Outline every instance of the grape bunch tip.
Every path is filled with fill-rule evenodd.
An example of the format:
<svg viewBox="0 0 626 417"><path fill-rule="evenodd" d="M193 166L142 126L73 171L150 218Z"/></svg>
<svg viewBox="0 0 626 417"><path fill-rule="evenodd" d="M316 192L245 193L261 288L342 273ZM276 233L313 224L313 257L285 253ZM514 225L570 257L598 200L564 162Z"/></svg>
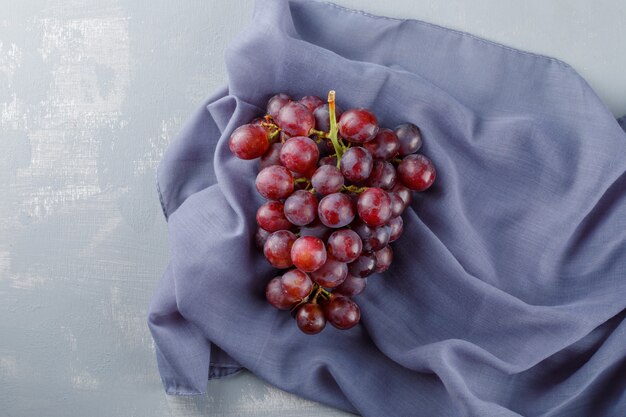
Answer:
<svg viewBox="0 0 626 417"><path fill-rule="evenodd" d="M359 323L361 314L358 304L352 298L365 291L368 276L386 271L393 262L393 251L390 245L401 237L404 222L401 215L412 202L412 192L426 191L435 181L436 171L432 161L418 152L423 144L421 130L413 123L404 123L393 129L380 127L375 114L365 108L354 108L343 111L335 104L335 91L330 90L327 102L316 96L306 96L297 101L283 92L268 99L266 110L267 114L235 129L229 139L229 148L236 157L245 160L259 159L259 172L255 181L256 189L267 201L258 208L256 215L258 227L255 237L256 244L270 264L283 272L268 282L265 294L267 301L276 308L291 311L300 330L307 334L317 334L325 328L327 322L341 330L350 329Z"/></svg>

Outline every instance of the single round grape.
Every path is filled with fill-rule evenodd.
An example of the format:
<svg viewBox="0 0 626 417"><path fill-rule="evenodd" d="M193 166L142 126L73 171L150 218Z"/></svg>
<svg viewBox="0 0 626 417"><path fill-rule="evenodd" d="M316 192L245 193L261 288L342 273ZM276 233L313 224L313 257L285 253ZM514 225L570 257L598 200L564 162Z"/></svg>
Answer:
<svg viewBox="0 0 626 417"><path fill-rule="evenodd" d="M376 263L375 272L382 273L386 271L390 266L393 260L393 249L389 245L375 252L374 253L376 259Z"/></svg>
<svg viewBox="0 0 626 417"><path fill-rule="evenodd" d="M330 119L329 108L328 104L324 104L315 108L314 114L316 129L325 132L329 132L330 128ZM335 106L335 110L336 120L340 119L342 111L338 106Z"/></svg>
<svg viewBox="0 0 626 417"><path fill-rule="evenodd" d="M366 287L367 282L367 278L354 277L349 275L343 283L333 290L333 294L340 294L348 297L352 297L358 295L364 291Z"/></svg>
<svg viewBox="0 0 626 417"><path fill-rule="evenodd" d="M286 134L292 137L297 136L307 136L312 128L315 126L315 119L311 111L305 106L297 102L292 101L284 105L280 110L275 120L276 122Z"/></svg>
<svg viewBox="0 0 626 417"><path fill-rule="evenodd" d="M304 136L297 136L289 139L283 144L280 153L280 160L283 166L297 173L306 173L316 168L319 157L319 151L315 142L309 138Z"/></svg>
<svg viewBox="0 0 626 417"><path fill-rule="evenodd" d="M264 198L271 200L277 200L286 198L293 192L294 186L293 176L287 168L278 165L274 165L265 168L260 171L256 178L255 184L258 191Z"/></svg>
<svg viewBox="0 0 626 417"><path fill-rule="evenodd" d="M350 275L363 278L368 276L372 274L376 267L376 258L374 254L370 252L364 252L354 261L348 265L348 271Z"/></svg>
<svg viewBox="0 0 626 417"><path fill-rule="evenodd" d="M296 317L296 322L299 329L306 334L316 334L322 331L327 323L322 309L319 304L307 303L299 307Z"/></svg>
<svg viewBox="0 0 626 417"><path fill-rule="evenodd" d="M363 248L363 244L361 239L355 231L348 229L341 229L332 233L328 239L327 244L327 249L330 255L339 261L348 263L354 261L361 253Z"/></svg>
<svg viewBox="0 0 626 417"><path fill-rule="evenodd" d="M373 160L371 155L364 147L350 147L343 155L340 160L340 169L345 178L352 182L356 182L357 183L365 180L370 176L373 166Z"/></svg>
<svg viewBox="0 0 626 417"><path fill-rule="evenodd" d="M370 175L364 183L369 187L375 187L387 190L391 189L396 183L396 170L394 166L390 163L386 161L379 160L375 160L373 166L372 170Z"/></svg>
<svg viewBox="0 0 626 417"><path fill-rule="evenodd" d="M324 195L326 195L339 192L344 184L344 178L340 171L336 166L330 165L323 165L316 170L311 179L311 184L317 193Z"/></svg>
<svg viewBox="0 0 626 417"><path fill-rule="evenodd" d="M274 278L270 280L266 287L266 298L271 305L278 309L283 310L288 310L294 307L297 302L292 301L287 297L287 293L283 287L280 275L279 277Z"/></svg>
<svg viewBox="0 0 626 417"><path fill-rule="evenodd" d="M378 131L378 132L374 139L368 142L363 145L372 155L376 159L388 160L394 157L399 151L400 147L400 143L395 133L391 129L383 128Z"/></svg>
<svg viewBox="0 0 626 417"><path fill-rule="evenodd" d="M355 212L354 205L350 197L342 193L333 193L322 198L318 206L318 215L322 223L327 226L333 228L338 228L343 227L352 222L355 216Z"/></svg>
<svg viewBox="0 0 626 417"><path fill-rule="evenodd" d="M262 126L250 124L239 126L231 135L229 141L229 147L232 153L240 159L249 160L261 157L268 149L270 145L268 133Z"/></svg>
<svg viewBox="0 0 626 417"><path fill-rule="evenodd" d="M337 159L335 155L330 155L320 159L319 164L318 164L320 167L326 165L337 166Z"/></svg>
<svg viewBox="0 0 626 417"><path fill-rule="evenodd" d="M326 249L322 240L313 236L302 236L294 242L291 251L291 258L295 266L302 271L307 272L313 272L323 266L326 261L327 257Z"/></svg>
<svg viewBox="0 0 626 417"><path fill-rule="evenodd" d="M334 230L323 224L319 218L316 218L314 221L300 228L300 236L312 236L317 237L325 241L330 235Z"/></svg>
<svg viewBox="0 0 626 417"><path fill-rule="evenodd" d="M361 221L358 221L352 224L352 229L360 238L362 242L363 250L367 252L381 249L389 243L391 229L387 226L374 227L368 225Z"/></svg>
<svg viewBox="0 0 626 417"><path fill-rule="evenodd" d="M421 148L422 144L422 138L420 130L417 126L411 123L406 123L400 125L396 127L395 132L400 144L399 155L403 156L415 153Z"/></svg>
<svg viewBox="0 0 626 417"><path fill-rule="evenodd" d="M333 288L338 286L346 279L348 272L348 268L346 263L338 261L328 256L324 265L315 271L310 273L312 280L321 286L328 288Z"/></svg>
<svg viewBox="0 0 626 417"><path fill-rule="evenodd" d="M411 204L412 200L412 191L403 185L398 181L391 191L395 193L403 200L405 207L405 209Z"/></svg>
<svg viewBox="0 0 626 417"><path fill-rule="evenodd" d="M267 104L267 113L271 115L275 120L278 115L279 111L281 110L283 106L292 101L291 97L288 94L280 93L270 98Z"/></svg>
<svg viewBox="0 0 626 417"><path fill-rule="evenodd" d="M270 235L271 233L259 227L258 227L256 232L255 235L255 244L257 248L258 249L262 251L263 251L265 243L267 239Z"/></svg>
<svg viewBox="0 0 626 417"><path fill-rule="evenodd" d="M387 223L390 229L389 243L396 241L401 235L403 231L403 221L402 217L398 216L398 217L393 218Z"/></svg>
<svg viewBox="0 0 626 417"><path fill-rule="evenodd" d="M361 193L358 199L357 210L360 217L365 223L371 226L382 226L390 219L392 214L391 207L391 201L387 193L382 188L369 188Z"/></svg>
<svg viewBox="0 0 626 417"><path fill-rule="evenodd" d="M361 144L372 140L378 132L379 128L377 119L373 113L366 109L360 108L356 109L351 109L344 112L339 119L339 134L345 139L351 142Z"/></svg>
<svg viewBox="0 0 626 417"><path fill-rule="evenodd" d="M285 273L281 278L281 282L284 290L285 290L287 298L291 301L299 302L309 295L313 287L313 284L309 276L305 273L297 269L292 269Z"/></svg>
<svg viewBox="0 0 626 417"><path fill-rule="evenodd" d="M271 265L279 269L287 268L293 265L290 256L291 248L297 237L291 232L287 230L279 230L270 235L265 242L263 249L264 255Z"/></svg>
<svg viewBox="0 0 626 417"><path fill-rule="evenodd" d="M332 298L325 308L324 311L326 319L336 328L344 330L354 327L360 321L360 310L357 304L348 297L337 295Z"/></svg>
<svg viewBox="0 0 626 417"><path fill-rule="evenodd" d="M397 171L400 182L408 188L415 191L423 191L429 188L435 180L436 176L436 171L434 165L428 158L421 154L412 154L405 157L400 163L397 169Z"/></svg>
<svg viewBox="0 0 626 417"><path fill-rule="evenodd" d="M269 148L261 157L259 163L259 167L261 170L267 167L275 165L281 165L280 156L280 152L282 147L282 143L277 142L271 144Z"/></svg>
<svg viewBox="0 0 626 417"><path fill-rule="evenodd" d="M406 207L404 202L400 196L397 193L393 192L389 192L388 194L390 198L391 202L392 218L398 217L402 214Z"/></svg>
<svg viewBox="0 0 626 417"><path fill-rule="evenodd" d="M287 219L293 224L299 226L303 226L312 222L316 218L318 203L317 199L311 192L303 190L297 190L286 199L284 205L284 212Z"/></svg>
<svg viewBox="0 0 626 417"><path fill-rule="evenodd" d="M313 112L320 106L324 104L324 101L320 98L316 96L305 96L300 99L299 102L300 103L307 107L311 112Z"/></svg>
<svg viewBox="0 0 626 417"><path fill-rule="evenodd" d="M284 204L278 201L268 201L262 205L257 209L256 218L257 223L260 227L269 232L275 232L281 230L288 230L293 226L284 215Z"/></svg>

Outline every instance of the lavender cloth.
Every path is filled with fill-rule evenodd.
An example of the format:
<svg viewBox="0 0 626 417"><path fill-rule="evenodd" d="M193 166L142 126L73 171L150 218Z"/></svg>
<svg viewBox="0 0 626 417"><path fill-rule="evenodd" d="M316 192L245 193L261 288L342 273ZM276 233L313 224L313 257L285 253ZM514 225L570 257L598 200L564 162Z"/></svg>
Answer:
<svg viewBox="0 0 626 417"><path fill-rule="evenodd" d="M156 343L159 369L168 394L188 395L206 392L208 379L233 373L244 367L283 390L366 416L626 416L626 134L594 92L572 68L557 60L512 49L465 34L421 22L381 18L327 4L308 1L258 0L252 24L230 45L226 57L230 84L205 102L170 147L158 170L159 193L169 227L170 263L150 306L149 325ZM317 336L302 335L288 313L275 310L264 299L265 283L276 274L253 245L255 210L263 202L253 186L258 164L235 159L226 144L232 129L263 113L265 102L275 92L322 96L335 88L341 108L363 106L375 111L384 127L410 121L422 127L425 153L435 162L439 175L433 188L417 197L405 214L405 233L394 246L395 260L389 272L369 279L367 291L356 298L362 309L362 323L348 332L329 328Z"/></svg>

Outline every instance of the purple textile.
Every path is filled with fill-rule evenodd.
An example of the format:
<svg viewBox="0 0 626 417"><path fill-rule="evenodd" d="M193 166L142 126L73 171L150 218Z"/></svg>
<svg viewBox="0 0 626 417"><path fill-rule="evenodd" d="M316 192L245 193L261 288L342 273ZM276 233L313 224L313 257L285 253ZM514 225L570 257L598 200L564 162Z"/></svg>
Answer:
<svg viewBox="0 0 626 417"><path fill-rule="evenodd" d="M159 193L169 227L170 262L151 305L149 319L163 383L168 394L188 395L206 392L208 379L233 373L244 367L283 390L365 416L625 416L626 404L626 133L585 81L567 64L422 22L383 18L308 0L258 0L252 24L230 46L226 55L229 86L205 101L168 150L158 170ZM317 336L302 335L288 313L272 308L264 299L264 285L277 273L254 247L255 209L263 202L253 186L258 163L236 159L228 149L228 137L235 128L262 114L267 99L276 92L323 97L335 88L340 108L367 107L375 111L384 127L410 121L421 127L424 138L423 152L433 160L439 173L433 188L417 197L404 215L405 233L393 246L396 260L386 274L370 277L367 290L356 298L362 309L362 324L346 332L329 327Z"/></svg>

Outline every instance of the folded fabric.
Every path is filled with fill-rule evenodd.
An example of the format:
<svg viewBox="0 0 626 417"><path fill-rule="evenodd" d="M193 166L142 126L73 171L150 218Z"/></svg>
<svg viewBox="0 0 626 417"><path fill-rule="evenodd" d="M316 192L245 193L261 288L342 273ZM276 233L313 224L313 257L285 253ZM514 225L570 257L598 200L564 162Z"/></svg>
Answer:
<svg viewBox="0 0 626 417"><path fill-rule="evenodd" d="M234 373L243 367L285 391L366 416L625 416L626 408L626 133L585 81L572 68L558 60L521 51L419 21L383 18L325 3L300 0L258 0L251 25L230 46L226 54L229 86L205 101L168 150L158 170L159 193L169 229L170 262L150 307L149 324L156 344L159 369L167 393L182 395L206 393L208 379ZM228 136L237 127L264 113L265 102L274 93L323 96L334 88L340 108L367 107L379 115L381 125L392 127L407 120L421 127L425 152L436 164L439 176L431 189L417 196L404 215L405 233L394 245L395 259L389 271L370 277L367 290L356 298L362 310L361 324L346 332L329 327L317 336L302 335L288 314L272 308L264 298L264 286L276 273L254 246L255 210L263 202L253 186L258 164L233 157L228 148Z"/></svg>

